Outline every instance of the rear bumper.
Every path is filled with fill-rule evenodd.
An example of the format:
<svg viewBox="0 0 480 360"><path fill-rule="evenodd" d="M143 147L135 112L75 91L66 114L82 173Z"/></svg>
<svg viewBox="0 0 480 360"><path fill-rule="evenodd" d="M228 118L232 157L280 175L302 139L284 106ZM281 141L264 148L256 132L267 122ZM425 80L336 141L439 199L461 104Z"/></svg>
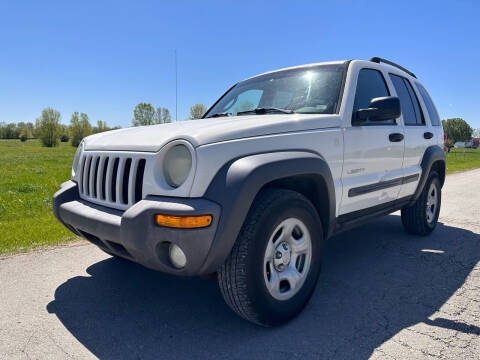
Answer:
<svg viewBox="0 0 480 360"><path fill-rule="evenodd" d="M216 270L204 266L205 260L215 252L212 246L221 212L220 205L205 199L190 199L150 196L140 201L125 211L116 210L94 204L80 199L76 183L68 181L53 195L53 207L54 213L58 220L74 233L85 238L104 250L111 253L131 260L153 269L174 274L191 276L205 274ZM206 228L192 229L179 229L160 227L154 224L154 215L158 213L177 215L194 215L211 214L213 218L212 224ZM168 258L168 250L170 242L177 245L185 252L187 259L187 265L181 269L174 268Z"/></svg>

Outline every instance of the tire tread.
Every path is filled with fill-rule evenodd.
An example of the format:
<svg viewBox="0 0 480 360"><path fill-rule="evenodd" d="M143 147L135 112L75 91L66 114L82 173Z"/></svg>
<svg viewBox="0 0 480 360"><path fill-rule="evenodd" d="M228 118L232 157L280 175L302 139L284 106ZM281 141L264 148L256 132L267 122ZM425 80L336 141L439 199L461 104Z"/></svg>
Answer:
<svg viewBox="0 0 480 360"><path fill-rule="evenodd" d="M433 228L429 227L425 219L425 207L424 205L429 187L434 178L440 178L436 172L432 171L429 175L429 177L421 194L413 206L406 208L402 209L401 213L401 217L402 223L407 231L407 232L411 234L424 236L430 234L433 230Z"/></svg>
<svg viewBox="0 0 480 360"><path fill-rule="evenodd" d="M246 275L247 267L246 261L249 248L255 239L255 232L258 220L263 212L274 202L285 196L291 197L292 195L300 197L304 199L302 195L291 190L279 189L264 189L258 196L249 212L229 257L227 259L218 272L218 281L221 292L228 305L240 316L247 320L260 325L266 326L260 319L260 314L256 313L249 298L247 291Z"/></svg>

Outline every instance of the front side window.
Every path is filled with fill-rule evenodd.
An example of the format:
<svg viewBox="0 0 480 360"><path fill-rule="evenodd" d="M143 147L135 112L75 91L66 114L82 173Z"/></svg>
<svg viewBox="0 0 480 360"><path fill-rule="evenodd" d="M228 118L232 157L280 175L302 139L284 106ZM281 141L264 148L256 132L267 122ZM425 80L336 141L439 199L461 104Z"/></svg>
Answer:
<svg viewBox="0 0 480 360"><path fill-rule="evenodd" d="M416 84L416 85L425 104L431 121L432 126L440 126L440 119L438 113L434 104L431 98L426 90L421 84L417 83Z"/></svg>
<svg viewBox="0 0 480 360"><path fill-rule="evenodd" d="M414 92L408 80L400 76L390 74L390 78L394 86L400 101L402 114L405 125L423 125L424 123L423 115L420 109L418 101Z"/></svg>
<svg viewBox="0 0 480 360"><path fill-rule="evenodd" d="M372 99L379 97L385 97L390 95L386 84L382 74L378 70L370 69L361 69L358 76L357 85L353 110L353 116L355 116L355 112L360 109L367 109ZM376 125L395 124L394 118L390 120L378 121L373 121L367 120L364 125L374 124Z"/></svg>
<svg viewBox="0 0 480 360"><path fill-rule="evenodd" d="M281 109L288 113L315 114L335 114L339 100L345 66L341 65L322 65L270 73L240 82L225 94L204 117L245 115L256 109Z"/></svg>

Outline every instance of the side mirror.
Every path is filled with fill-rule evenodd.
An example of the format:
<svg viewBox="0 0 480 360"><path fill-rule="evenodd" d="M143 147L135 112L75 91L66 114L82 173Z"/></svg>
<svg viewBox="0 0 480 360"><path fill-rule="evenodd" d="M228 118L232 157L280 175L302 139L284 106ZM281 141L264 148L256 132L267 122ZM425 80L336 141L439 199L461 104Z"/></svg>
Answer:
<svg viewBox="0 0 480 360"><path fill-rule="evenodd" d="M380 121L394 119L398 118L401 114L400 102L398 97L388 96L390 97L380 97L372 99L370 102L368 109L360 109L356 111L353 118L352 125L362 125L366 120L373 121Z"/></svg>

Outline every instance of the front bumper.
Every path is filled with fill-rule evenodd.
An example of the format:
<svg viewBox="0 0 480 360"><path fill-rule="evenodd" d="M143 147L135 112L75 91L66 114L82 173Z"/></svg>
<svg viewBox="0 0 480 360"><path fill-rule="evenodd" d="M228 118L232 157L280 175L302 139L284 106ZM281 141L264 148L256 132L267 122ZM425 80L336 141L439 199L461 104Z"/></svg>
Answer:
<svg viewBox="0 0 480 360"><path fill-rule="evenodd" d="M212 246L220 217L221 209L219 205L206 199L192 199L150 196L140 201L125 211L116 210L94 204L80 199L76 182L68 181L53 195L53 207L54 213L58 220L74 233L85 238L107 252L126 258L150 268L178 275L202 275L216 270L204 266L205 260L212 255ZM159 227L154 222L154 215L158 213L173 215L198 215L211 214L213 218L212 224L206 228L192 229L182 229ZM187 265L181 269L175 268L171 263L168 256L169 243L177 244L184 252L187 258Z"/></svg>

